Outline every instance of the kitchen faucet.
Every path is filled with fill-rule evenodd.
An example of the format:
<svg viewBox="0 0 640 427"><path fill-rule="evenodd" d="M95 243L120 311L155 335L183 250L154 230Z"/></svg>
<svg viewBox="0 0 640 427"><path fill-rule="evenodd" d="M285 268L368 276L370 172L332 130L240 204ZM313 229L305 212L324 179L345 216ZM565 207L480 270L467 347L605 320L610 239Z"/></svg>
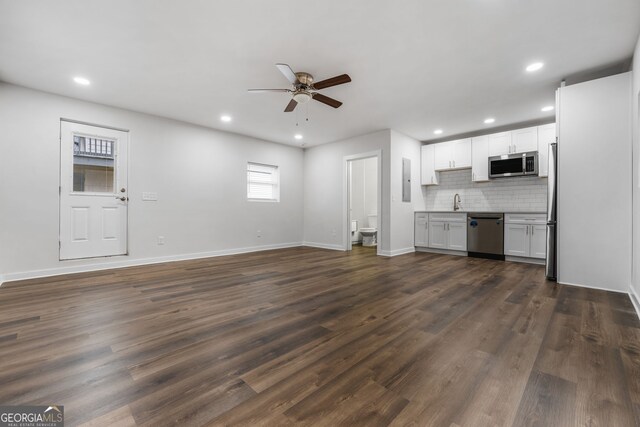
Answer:
<svg viewBox="0 0 640 427"><path fill-rule="evenodd" d="M457 192L454 196L453 209L455 211L457 211L461 209L461 199L459 194Z"/></svg>

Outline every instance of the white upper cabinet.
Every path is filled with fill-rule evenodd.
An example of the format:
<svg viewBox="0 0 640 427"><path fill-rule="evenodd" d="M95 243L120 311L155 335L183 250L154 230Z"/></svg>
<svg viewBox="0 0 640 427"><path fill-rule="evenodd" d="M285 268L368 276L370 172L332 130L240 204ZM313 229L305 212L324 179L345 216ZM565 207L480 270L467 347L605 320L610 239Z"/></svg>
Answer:
<svg viewBox="0 0 640 427"><path fill-rule="evenodd" d="M538 162L539 176L544 177L548 176L548 149L550 143L554 142L556 129L555 124L550 124L471 138L426 145L422 145L422 166L421 185L439 185L439 172L442 171L472 168L472 182L489 181L488 161L489 157L528 152L539 152Z"/></svg>
<svg viewBox="0 0 640 427"><path fill-rule="evenodd" d="M488 181L489 177L488 170L488 136L481 136L479 137L472 138L471 142L472 164L472 181L477 182L484 181Z"/></svg>
<svg viewBox="0 0 640 427"><path fill-rule="evenodd" d="M472 158L471 147L471 139L461 139L463 140L452 141L451 144L452 160L453 168L458 169L466 168L470 168L472 165L471 156Z"/></svg>
<svg viewBox="0 0 640 427"><path fill-rule="evenodd" d="M432 144L428 145L423 145L421 148L421 185L437 185L439 176L435 169L435 155L434 151L435 145Z"/></svg>
<svg viewBox="0 0 640 427"><path fill-rule="evenodd" d="M538 150L538 127L536 126L512 131L512 142L511 153L533 152Z"/></svg>
<svg viewBox="0 0 640 427"><path fill-rule="evenodd" d="M511 132L504 132L500 133L494 134L488 136L489 153L489 157L502 155L511 153L512 141L512 137Z"/></svg>
<svg viewBox="0 0 640 427"><path fill-rule="evenodd" d="M471 139L461 139L463 140L458 140L435 144L435 171L444 170L471 168Z"/></svg>
<svg viewBox="0 0 640 427"><path fill-rule="evenodd" d="M434 144L435 156L435 170L447 170L452 168L451 164L452 156L452 146L450 142Z"/></svg>
<svg viewBox="0 0 640 427"><path fill-rule="evenodd" d="M556 127L555 123L541 126L538 127L538 147L539 177L547 177L549 169L549 145L555 141L556 137Z"/></svg>

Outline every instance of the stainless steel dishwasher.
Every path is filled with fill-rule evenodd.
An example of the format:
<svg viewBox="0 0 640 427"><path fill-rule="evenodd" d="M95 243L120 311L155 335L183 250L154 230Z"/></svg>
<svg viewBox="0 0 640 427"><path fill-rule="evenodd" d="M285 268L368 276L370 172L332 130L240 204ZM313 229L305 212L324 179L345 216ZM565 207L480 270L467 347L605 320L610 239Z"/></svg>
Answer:
<svg viewBox="0 0 640 427"><path fill-rule="evenodd" d="M468 255L476 257L496 259L504 260L504 213L488 213L467 213L467 233Z"/></svg>

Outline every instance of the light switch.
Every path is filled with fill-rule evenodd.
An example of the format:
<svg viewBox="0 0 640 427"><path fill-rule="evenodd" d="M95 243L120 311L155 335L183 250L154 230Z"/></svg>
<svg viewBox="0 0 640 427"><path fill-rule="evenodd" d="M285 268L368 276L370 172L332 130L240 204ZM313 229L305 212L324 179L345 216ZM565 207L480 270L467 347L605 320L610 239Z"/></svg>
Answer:
<svg viewBox="0 0 640 427"><path fill-rule="evenodd" d="M142 200L145 201L157 201L158 199L158 194L155 192L143 192L142 195Z"/></svg>

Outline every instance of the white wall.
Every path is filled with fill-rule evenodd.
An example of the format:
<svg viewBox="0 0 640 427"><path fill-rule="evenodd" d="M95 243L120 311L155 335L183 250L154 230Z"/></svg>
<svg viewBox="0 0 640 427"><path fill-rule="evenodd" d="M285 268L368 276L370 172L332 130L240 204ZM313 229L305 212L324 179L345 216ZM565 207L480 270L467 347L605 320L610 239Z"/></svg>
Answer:
<svg viewBox="0 0 640 427"><path fill-rule="evenodd" d="M635 299L636 308L640 315L640 37L635 49L633 60L633 79L632 102L633 107L632 114L633 138L633 175L632 179L633 195L633 267L632 294Z"/></svg>
<svg viewBox="0 0 640 427"><path fill-rule="evenodd" d="M7 280L27 275L52 274L71 268L89 268L116 262L138 263L156 259L194 256L299 244L303 234L303 153L300 149L166 119L81 101L0 83L0 120L2 132L0 140L0 274ZM58 230L59 138L61 117L130 130L129 219L130 256L59 262L58 257ZM281 177L281 203L246 202L246 161L279 165ZM158 202L141 202L142 191L158 192ZM166 237L165 246L156 245L159 234ZM255 236L258 229L262 231L262 237Z"/></svg>
<svg viewBox="0 0 640 427"><path fill-rule="evenodd" d="M439 172L439 186L424 186L423 191L426 210L453 210L453 198L456 193L460 195L462 207L464 211L529 212L546 212L547 198L547 179L536 177L517 177L502 179L497 179L486 182L473 182L471 169Z"/></svg>
<svg viewBox="0 0 640 427"><path fill-rule="evenodd" d="M631 280L631 211L631 182L632 178L631 163L631 77L630 72L562 88L559 107L558 202L558 282L628 292Z"/></svg>
<svg viewBox="0 0 640 427"><path fill-rule="evenodd" d="M347 241L344 219L347 207L345 206L344 191L346 187L344 157L381 150L382 155L382 167L380 171L382 182L382 211L378 213L383 232L379 235L380 251L389 251L390 216L389 211L389 178L390 130L383 130L377 132L305 149L304 157L304 240L307 245L337 249L344 249Z"/></svg>
<svg viewBox="0 0 640 427"><path fill-rule="evenodd" d="M391 227L390 233L391 241L388 255L395 255L414 251L414 211L424 209L424 203L420 181L421 142L393 130L390 132L391 158L390 172L391 176L391 205L390 209L391 217L390 223ZM411 159L411 202L402 202L402 158Z"/></svg>

